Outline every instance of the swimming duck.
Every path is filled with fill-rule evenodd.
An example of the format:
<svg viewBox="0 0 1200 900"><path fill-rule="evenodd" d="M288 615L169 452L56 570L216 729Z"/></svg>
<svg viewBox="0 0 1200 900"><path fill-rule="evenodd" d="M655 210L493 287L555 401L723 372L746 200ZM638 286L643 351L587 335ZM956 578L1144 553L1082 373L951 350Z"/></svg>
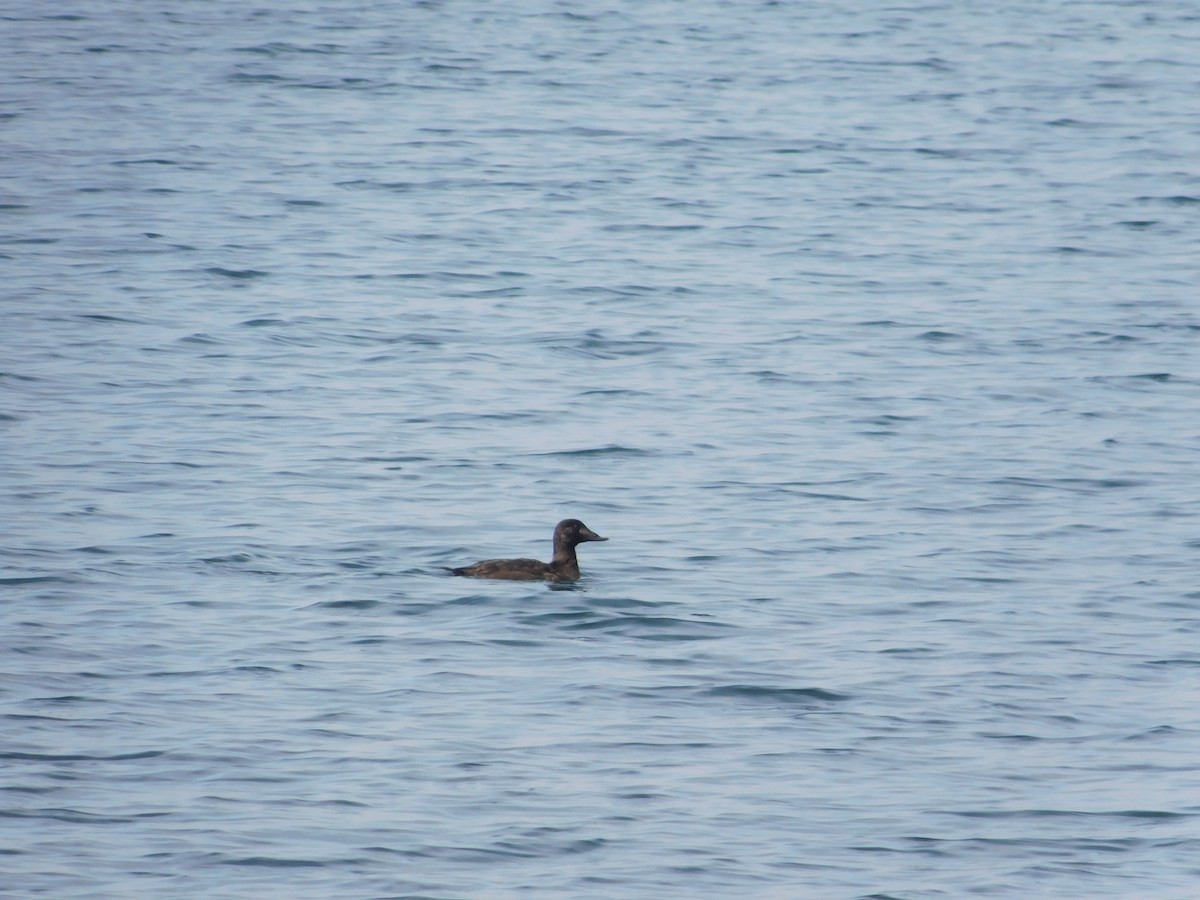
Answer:
<svg viewBox="0 0 1200 900"><path fill-rule="evenodd" d="M578 519L565 519L556 525L553 538L554 551L552 560L547 564L533 559L495 559L481 561L469 566L449 569L452 575L510 580L562 581L573 581L581 577L575 547L581 542L609 540L596 534Z"/></svg>

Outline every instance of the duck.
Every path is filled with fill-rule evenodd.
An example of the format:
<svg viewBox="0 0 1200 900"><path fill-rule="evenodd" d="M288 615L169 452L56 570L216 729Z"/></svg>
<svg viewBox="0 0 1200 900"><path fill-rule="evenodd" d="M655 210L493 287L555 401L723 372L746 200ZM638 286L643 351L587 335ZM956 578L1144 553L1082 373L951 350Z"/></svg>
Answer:
<svg viewBox="0 0 1200 900"><path fill-rule="evenodd" d="M577 545L584 542L609 540L594 532L578 519L564 519L555 526L553 538L553 557L549 563L527 558L483 560L472 565L449 569L451 575L506 580L567 582L579 580L580 571L575 549Z"/></svg>

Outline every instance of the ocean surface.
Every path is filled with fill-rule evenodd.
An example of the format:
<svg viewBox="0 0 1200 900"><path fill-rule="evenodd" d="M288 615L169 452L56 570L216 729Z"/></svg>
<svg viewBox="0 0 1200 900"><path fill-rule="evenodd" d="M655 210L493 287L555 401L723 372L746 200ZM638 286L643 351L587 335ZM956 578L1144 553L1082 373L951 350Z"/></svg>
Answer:
<svg viewBox="0 0 1200 900"><path fill-rule="evenodd" d="M1200 880L1200 11L1176 0L964 3L611 0L604 2L11 0L0 15L0 157L0 896L18 898L440 898L1196 898ZM548 558L554 522L576 516L611 540L581 546L582 581L567 587L452 578L442 568L500 555Z"/></svg>

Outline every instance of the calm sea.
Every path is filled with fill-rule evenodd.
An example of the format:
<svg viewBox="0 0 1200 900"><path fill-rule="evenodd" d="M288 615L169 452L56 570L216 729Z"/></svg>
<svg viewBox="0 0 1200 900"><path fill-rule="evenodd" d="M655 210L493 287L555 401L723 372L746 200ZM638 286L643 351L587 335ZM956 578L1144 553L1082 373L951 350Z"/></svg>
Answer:
<svg viewBox="0 0 1200 900"><path fill-rule="evenodd" d="M1200 897L1200 17L1192 1L934 3L629 0L534 2L12 0L0 15L0 487L4 500L0 585L0 895L17 898L440 898L1181 898ZM548 557L553 523L571 515L611 540L580 547L585 578L573 589L450 578L441 568L499 555Z"/></svg>

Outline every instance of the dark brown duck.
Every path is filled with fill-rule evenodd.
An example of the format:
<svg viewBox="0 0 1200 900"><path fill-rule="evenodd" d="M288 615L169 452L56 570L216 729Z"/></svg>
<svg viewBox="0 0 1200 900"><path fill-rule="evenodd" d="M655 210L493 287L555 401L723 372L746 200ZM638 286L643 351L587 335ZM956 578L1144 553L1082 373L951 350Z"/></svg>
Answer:
<svg viewBox="0 0 1200 900"><path fill-rule="evenodd" d="M578 543L609 540L594 533L578 519L567 519L559 522L555 528L553 540L554 553L551 561L547 563L532 559L495 559L481 561L469 566L450 569L452 575L511 580L573 581L581 577L575 549Z"/></svg>

